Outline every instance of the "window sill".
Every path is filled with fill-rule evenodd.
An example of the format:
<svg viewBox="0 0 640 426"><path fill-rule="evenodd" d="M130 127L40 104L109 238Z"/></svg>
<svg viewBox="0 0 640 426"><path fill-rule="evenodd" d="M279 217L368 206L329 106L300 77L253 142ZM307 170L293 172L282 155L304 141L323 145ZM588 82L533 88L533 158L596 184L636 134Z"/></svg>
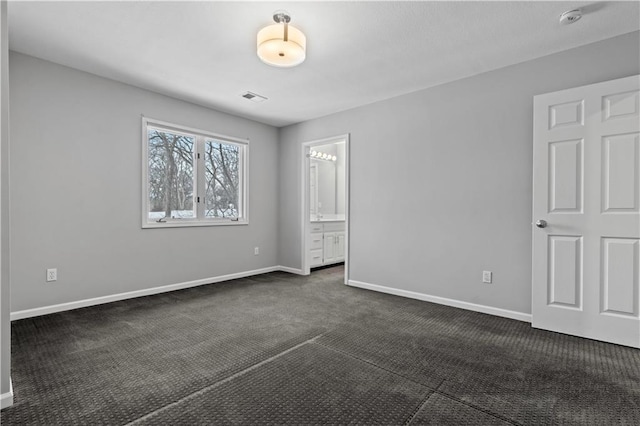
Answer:
<svg viewBox="0 0 640 426"><path fill-rule="evenodd" d="M248 220L237 220L239 221L223 220L207 221L203 220L195 221L189 220L179 221L173 220L175 221L157 222L144 222L142 225L142 229L174 228L191 227L202 227L225 226L235 226L248 225Z"/></svg>

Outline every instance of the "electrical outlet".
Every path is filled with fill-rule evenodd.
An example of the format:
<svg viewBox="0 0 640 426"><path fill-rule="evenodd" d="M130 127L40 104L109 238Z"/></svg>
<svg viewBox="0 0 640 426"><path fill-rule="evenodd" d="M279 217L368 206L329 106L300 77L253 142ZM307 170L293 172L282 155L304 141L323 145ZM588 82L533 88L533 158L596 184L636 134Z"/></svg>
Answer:
<svg viewBox="0 0 640 426"><path fill-rule="evenodd" d="M490 271L483 271L482 276L482 282L485 283L492 283L492 272Z"/></svg>
<svg viewBox="0 0 640 426"><path fill-rule="evenodd" d="M50 268L52 269L47 269L46 274L46 281L48 282L52 282L57 280L57 269L55 268Z"/></svg>
<svg viewBox="0 0 640 426"><path fill-rule="evenodd" d="M255 247L254 250L254 255L257 255L255 256L259 255L259 247Z"/></svg>

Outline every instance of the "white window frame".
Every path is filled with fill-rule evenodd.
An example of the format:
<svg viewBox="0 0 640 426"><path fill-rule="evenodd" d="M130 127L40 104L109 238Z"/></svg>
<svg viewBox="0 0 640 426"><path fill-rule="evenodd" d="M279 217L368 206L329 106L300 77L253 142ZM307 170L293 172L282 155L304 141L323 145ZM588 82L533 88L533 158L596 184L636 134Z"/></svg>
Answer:
<svg viewBox="0 0 640 426"><path fill-rule="evenodd" d="M142 117L142 228L149 228L153 229L162 228L203 226L245 225L249 223L248 215L249 209L248 200L249 140L218 134L204 130L187 127L159 120ZM164 218L160 220L149 219L149 168L148 131L149 127L193 136L195 140L195 154L193 171L194 175L194 210L196 214L196 218ZM240 215L236 218L210 218L204 217L205 204L204 199L205 192L204 171L204 141L208 139L213 139L240 147L240 190L238 211ZM198 196L203 202L195 202Z"/></svg>

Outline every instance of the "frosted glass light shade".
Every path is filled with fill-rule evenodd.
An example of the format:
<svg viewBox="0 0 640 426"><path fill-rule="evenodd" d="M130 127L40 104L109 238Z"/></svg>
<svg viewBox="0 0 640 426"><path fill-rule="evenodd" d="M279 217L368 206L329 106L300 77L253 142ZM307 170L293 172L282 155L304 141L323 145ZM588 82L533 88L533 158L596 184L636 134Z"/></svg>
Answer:
<svg viewBox="0 0 640 426"><path fill-rule="evenodd" d="M257 55L266 64L278 67L292 67L300 64L306 59L306 37L301 31L290 25L281 23L277 23L268 26L259 31L257 37ZM285 36L285 24L287 27L287 41L284 40Z"/></svg>

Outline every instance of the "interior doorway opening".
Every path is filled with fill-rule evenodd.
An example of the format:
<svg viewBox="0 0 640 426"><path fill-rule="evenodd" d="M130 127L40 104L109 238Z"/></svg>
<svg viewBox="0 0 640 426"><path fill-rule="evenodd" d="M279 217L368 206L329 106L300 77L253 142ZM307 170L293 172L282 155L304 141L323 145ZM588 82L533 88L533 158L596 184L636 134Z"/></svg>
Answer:
<svg viewBox="0 0 640 426"><path fill-rule="evenodd" d="M302 245L302 271L307 276L314 268L324 268L344 263L344 283L348 283L349 269L349 243L349 135L335 137L304 143L302 153L302 221L301 225Z"/></svg>

